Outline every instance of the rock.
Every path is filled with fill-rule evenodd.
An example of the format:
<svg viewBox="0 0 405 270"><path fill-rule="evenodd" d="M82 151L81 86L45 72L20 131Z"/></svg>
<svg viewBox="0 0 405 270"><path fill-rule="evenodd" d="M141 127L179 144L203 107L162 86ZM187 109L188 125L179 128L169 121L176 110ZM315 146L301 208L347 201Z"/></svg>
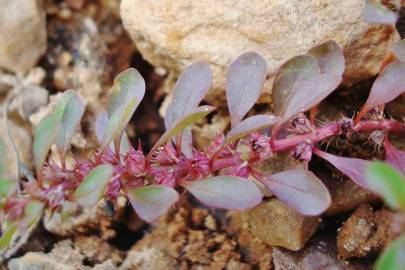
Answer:
<svg viewBox="0 0 405 270"><path fill-rule="evenodd" d="M321 220L317 217L306 217L299 214L277 199L271 199L260 204L248 212L249 220L249 228L253 235L254 235L270 246L280 246L292 250L300 250L317 229Z"/></svg>
<svg viewBox="0 0 405 270"><path fill-rule="evenodd" d="M257 237L252 234L249 230L249 217L246 213L248 211L233 211L230 216L229 229L232 233L236 235L237 242L241 249L243 256L244 260L250 264L254 269L264 270L272 268L272 248L264 243L264 242Z"/></svg>
<svg viewBox="0 0 405 270"><path fill-rule="evenodd" d="M85 251L78 247L70 240L64 240L55 244L54 247L50 253L34 252L29 252L19 258L15 258L9 261L8 266L9 270L52 270L56 269L67 270L88 270L92 269L103 270L112 270L117 269L114 259L107 259L101 263L97 264L97 261L92 260L92 257L86 256ZM114 258L114 255L117 251L111 248L104 250L106 242L96 249L97 251L106 253L111 251ZM94 265L94 267L85 266L90 263Z"/></svg>
<svg viewBox="0 0 405 270"><path fill-rule="evenodd" d="M22 86L18 92L18 94L12 101L10 105L10 114L13 113L19 118L23 121L28 121L30 116L34 113L38 111L40 107L47 105L48 101L48 97L49 95L47 90L39 86L35 85L25 85L27 86Z"/></svg>
<svg viewBox="0 0 405 270"><path fill-rule="evenodd" d="M375 254L382 251L382 249L386 246L405 229L405 217L384 209L374 212L373 208L368 204L364 204L359 207L356 210L345 223L340 230L338 234L337 243L339 254L343 259L354 258L359 258L364 257L370 254Z"/></svg>
<svg viewBox="0 0 405 270"><path fill-rule="evenodd" d="M335 215L349 212L353 210L361 204L378 200L377 196L370 191L356 184L345 176L343 178L340 174L335 177L325 174L321 179L325 180L324 182L328 188L331 194L332 198L332 204L325 213L327 215Z"/></svg>
<svg viewBox="0 0 405 270"><path fill-rule="evenodd" d="M369 25L362 19L363 0L354 0L278 1L248 0L230 1L214 1L183 0L174 2L169 0L152 1L138 0L122 0L121 5L121 14L124 25L145 59L157 67L161 67L177 73L193 62L203 60L209 62L214 72L214 86L207 97L208 101L219 104L224 100L224 91L226 68L241 53L251 50L256 51L265 57L268 63L269 71L261 101L266 102L270 100L269 96L275 72L283 62L297 55L306 53L310 48L332 39L336 40L344 49L346 61L345 83L352 83L373 76L379 71L380 65L394 40L398 39L398 33L391 26Z"/></svg>
<svg viewBox="0 0 405 270"><path fill-rule="evenodd" d="M133 269L146 270L153 269L157 270L172 269L176 269L176 260L173 258L168 256L157 249L153 248L145 249L138 251L130 251L128 254L126 259L119 269L122 270L129 270Z"/></svg>
<svg viewBox="0 0 405 270"><path fill-rule="evenodd" d="M81 253L86 257L86 261L92 264L97 264L109 261L115 265L116 265L122 262L122 258L124 255L122 251L120 251L111 245L106 241L97 236L90 236L76 235L74 241L74 245L81 250Z"/></svg>
<svg viewBox="0 0 405 270"><path fill-rule="evenodd" d="M84 209L83 212L73 214L64 221L62 221L59 213L54 213L51 217L49 212L45 212L44 224L45 228L52 233L61 236L71 236L77 234L84 234L97 231L101 239L107 240L112 238L116 235L116 231L114 230L113 223L118 220L122 210L125 206L126 201L118 204L118 209L119 209L115 216L112 216L105 201L100 201L96 206Z"/></svg>
<svg viewBox="0 0 405 270"><path fill-rule="evenodd" d="M47 40L45 14L42 8L42 1L38 0L18 0L12 1L4 0L0 0L0 61L0 67L16 72L26 72L35 65L41 56L45 53L47 45Z"/></svg>
<svg viewBox="0 0 405 270"><path fill-rule="evenodd" d="M370 262L361 262L355 263L339 260L337 255L335 242L334 242L332 237L324 235L318 235L308 243L303 250L297 251L290 251L283 248L274 248L273 255L274 270L312 270L316 269L329 270L361 270L372 269L372 266Z"/></svg>

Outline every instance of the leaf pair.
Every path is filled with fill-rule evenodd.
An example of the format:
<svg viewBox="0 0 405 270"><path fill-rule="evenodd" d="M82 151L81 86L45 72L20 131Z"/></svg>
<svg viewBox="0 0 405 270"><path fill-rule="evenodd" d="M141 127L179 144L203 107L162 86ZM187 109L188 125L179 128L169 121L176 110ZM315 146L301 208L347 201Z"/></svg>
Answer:
<svg viewBox="0 0 405 270"><path fill-rule="evenodd" d="M182 119L186 116L196 111L199 104L207 93L212 84L212 72L208 64L202 62L198 62L189 66L182 72L177 81L174 90L172 100L167 109L165 117L165 124L166 130L170 130ZM192 155L192 148L191 144L192 140L190 129L185 129L182 133L182 144L181 142L182 152L189 157Z"/></svg>
<svg viewBox="0 0 405 270"><path fill-rule="evenodd" d="M100 137L101 145L103 149L111 143L115 139L120 141L125 128L144 96L146 87L144 79L136 69L131 68L118 75L110 92L109 101L107 108L108 116L103 118L103 132L102 140Z"/></svg>
<svg viewBox="0 0 405 270"><path fill-rule="evenodd" d="M56 143L58 151L64 155L68 148L76 127L79 123L84 112L85 106L74 90L68 90L62 94L62 95L55 106L54 111L49 115L42 119L35 131L33 147L34 160L38 176L40 175L40 172L50 149L53 144Z"/></svg>
<svg viewBox="0 0 405 270"><path fill-rule="evenodd" d="M273 102L276 115L280 117L282 122L286 121L296 114L307 111L318 104L324 99L340 84L345 67L345 62L342 50L338 44L332 40L308 51L307 55L303 55L292 58L282 65L275 78L273 86Z"/></svg>
<svg viewBox="0 0 405 270"><path fill-rule="evenodd" d="M229 209L245 209L253 207L262 201L262 195L259 189L251 180L233 176L217 176L211 178L184 183L183 186L199 200L205 205L218 208ZM128 190L126 193L131 204L138 215L144 220L148 222L152 222L167 211L178 201L179 197L178 193L173 188L160 185L151 185Z"/></svg>

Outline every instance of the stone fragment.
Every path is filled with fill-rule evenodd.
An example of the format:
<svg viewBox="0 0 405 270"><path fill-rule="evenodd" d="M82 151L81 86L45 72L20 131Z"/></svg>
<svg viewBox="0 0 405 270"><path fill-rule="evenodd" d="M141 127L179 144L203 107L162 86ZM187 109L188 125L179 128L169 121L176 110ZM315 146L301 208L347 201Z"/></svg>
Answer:
<svg viewBox="0 0 405 270"><path fill-rule="evenodd" d="M249 211L249 228L253 235L254 235L270 246L280 246L292 250L300 250L317 229L321 220L317 217L306 217L299 214L282 202L276 199L271 199L264 202Z"/></svg>
<svg viewBox="0 0 405 270"><path fill-rule="evenodd" d="M47 39L45 14L42 8L42 1L38 0L0 0L0 67L16 72L26 72L36 64L41 56L45 53L47 45Z"/></svg>
<svg viewBox="0 0 405 270"><path fill-rule="evenodd" d="M311 48L332 39L336 41L343 47L346 59L345 83L352 83L375 75L379 70L382 63L394 40L398 39L398 33L390 26L373 25L365 22L361 16L365 1L361 0L326 0L304 1L296 0L290 1L238 0L215 1L183 0L174 2L170 0L149 1L145 0L122 0L121 5L121 15L124 25L144 58L155 66L178 74L188 65L199 60L207 61L213 69L214 85L207 98L209 102L221 104L224 99L224 90L227 66L240 54L247 51L258 51L268 62L268 77L265 83L261 102L269 102L274 74L283 62L295 56L305 53Z"/></svg>
<svg viewBox="0 0 405 270"><path fill-rule="evenodd" d="M374 211L372 207L367 204L363 204L356 209L356 210L343 225L338 234L337 241L337 245L339 254L343 259L354 258L359 258L364 257L370 254L375 254L382 251L382 249L386 246L405 229L405 217L385 209Z"/></svg>

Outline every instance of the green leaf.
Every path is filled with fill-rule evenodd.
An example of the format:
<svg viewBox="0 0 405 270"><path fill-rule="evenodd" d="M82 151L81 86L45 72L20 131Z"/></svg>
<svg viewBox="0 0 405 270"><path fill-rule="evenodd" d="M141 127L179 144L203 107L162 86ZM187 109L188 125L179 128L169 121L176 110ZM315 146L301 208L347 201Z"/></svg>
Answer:
<svg viewBox="0 0 405 270"><path fill-rule="evenodd" d="M201 106L196 109L192 112L186 115L178 121L168 130L163 134L153 147L150 152L148 158L150 158L153 153L162 145L167 142L174 136L178 135L180 133L186 128L196 122L202 119L210 113L215 109L214 107L205 105L206 106Z"/></svg>
<svg viewBox="0 0 405 270"><path fill-rule="evenodd" d="M403 235L397 239L390 244L384 251L382 255L378 258L375 268L377 270L405 270L405 236Z"/></svg>
<svg viewBox="0 0 405 270"><path fill-rule="evenodd" d="M4 249L8 247L17 229L17 227L14 223L13 225L9 226L8 227L4 233L0 238L0 250Z"/></svg>
<svg viewBox="0 0 405 270"><path fill-rule="evenodd" d="M111 177L113 173L113 167L108 164L104 164L98 166L90 171L90 172L76 190L73 195L74 200L76 202L84 207L94 206L100 199L103 195Z"/></svg>
<svg viewBox="0 0 405 270"><path fill-rule="evenodd" d="M114 112L111 117L108 121L102 141L102 147L103 149L110 144L111 141L122 134L124 130L136 108L137 97L133 97L129 102L124 104L115 111Z"/></svg>
<svg viewBox="0 0 405 270"><path fill-rule="evenodd" d="M381 195L389 206L395 209L399 209L405 213L405 177L396 170L391 166L383 163L376 162L371 165L367 170L367 178L371 189Z"/></svg>
<svg viewBox="0 0 405 270"><path fill-rule="evenodd" d="M183 185L185 188L203 203L209 206L217 208L231 209L240 210L254 207L262 201L262 194L258 187L250 180L248 179L235 176L217 176L211 178L189 182Z"/></svg>
<svg viewBox="0 0 405 270"><path fill-rule="evenodd" d="M157 218L169 210L172 205L178 201L179 197L178 193L172 188L164 186L158 185L151 185L130 190L126 193L131 204L138 215L144 220L148 222L153 222Z"/></svg>
<svg viewBox="0 0 405 270"><path fill-rule="evenodd" d="M27 228L29 227L38 221L42 216L43 211L44 207L44 203L40 202L41 201L31 200L25 207L24 213L24 217L20 224L23 224Z"/></svg>
<svg viewBox="0 0 405 270"><path fill-rule="evenodd" d="M3 178L5 179L0 179L0 199L3 199L1 198L6 197L14 191L15 191L16 185L16 181L11 179Z"/></svg>
<svg viewBox="0 0 405 270"><path fill-rule="evenodd" d="M137 70L133 68L131 68L118 75L114 82L114 84L110 91L109 101L108 106L108 115L111 117L122 105L127 104L129 100L133 100L135 96L137 103L134 104L134 111L141 101L145 93L145 81Z"/></svg>
<svg viewBox="0 0 405 270"><path fill-rule="evenodd" d="M53 143L55 142L59 132L60 126L60 118L57 113L53 113L43 118L39 124L35 131L33 147L34 158L35 166L37 170L37 174L39 175L41 171L49 151Z"/></svg>
<svg viewBox="0 0 405 270"><path fill-rule="evenodd" d="M62 110L61 125L56 144L59 152L66 153L69 146L75 130L76 126L79 124L82 117L85 109L85 105L77 94L74 92L70 95L70 99L66 103L63 109L58 107L57 111Z"/></svg>

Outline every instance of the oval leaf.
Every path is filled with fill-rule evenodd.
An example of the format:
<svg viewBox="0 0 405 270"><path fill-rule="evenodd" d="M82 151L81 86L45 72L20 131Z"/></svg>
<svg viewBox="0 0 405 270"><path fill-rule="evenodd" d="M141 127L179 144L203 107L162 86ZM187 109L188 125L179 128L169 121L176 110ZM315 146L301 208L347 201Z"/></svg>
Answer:
<svg viewBox="0 0 405 270"><path fill-rule="evenodd" d="M396 61L386 66L374 82L370 92L369 96L360 113L358 117L361 117L371 109L375 107L389 102L393 100L400 95L405 92L405 63Z"/></svg>
<svg viewBox="0 0 405 270"><path fill-rule="evenodd" d="M308 52L308 54L316 59L320 68L320 72L324 74L328 74L338 76L342 76L345 68L345 61L343 51L341 47L334 41L329 41L311 49Z"/></svg>
<svg viewBox="0 0 405 270"><path fill-rule="evenodd" d="M102 139L103 139L108 122L108 120L109 120L107 111L102 111L98 116L96 122L95 129L96 133L96 137L99 143L102 143Z"/></svg>
<svg viewBox="0 0 405 270"><path fill-rule="evenodd" d="M203 118L213 111L215 109L214 107L205 105L206 106L201 106L196 109L191 113L185 116L174 124L172 128L166 131L155 144L151 150L148 156L148 160L160 146L167 142L173 137L181 133L184 129Z"/></svg>
<svg viewBox="0 0 405 270"><path fill-rule="evenodd" d="M74 93L67 103L64 109L63 115L61 119L61 124L57 140L56 139L56 144L59 152L65 153L69 146L74 133L75 129L79 123L84 113L85 108L84 104L78 95Z"/></svg>
<svg viewBox="0 0 405 270"><path fill-rule="evenodd" d="M305 55L295 57L286 62L280 69L276 76L273 86L273 101L276 114L282 118L282 121L286 121L296 114L307 111L318 104L330 94L340 83L342 79L342 65L340 57L340 52L332 49L330 50L323 48L322 49L314 48L311 52L316 55L317 59L313 57ZM327 61L333 62L333 64L326 64ZM338 58L332 61L332 57ZM328 54L323 57L322 53ZM328 49L328 44L324 46Z"/></svg>
<svg viewBox="0 0 405 270"><path fill-rule="evenodd" d="M185 115L193 111L200 103L207 93L212 84L212 72L208 64L202 62L198 62L189 66L182 72L177 81L174 89L172 101L168 107L165 116L165 123L166 129L170 129L176 121L177 121Z"/></svg>
<svg viewBox="0 0 405 270"><path fill-rule="evenodd" d="M251 180L234 176L217 176L203 180L199 180L187 183L184 186L187 190L203 203L211 207L227 209L236 209L240 210L254 207L262 201L262 195L259 189Z"/></svg>
<svg viewBox="0 0 405 270"><path fill-rule="evenodd" d="M140 218L150 223L154 221L154 220L168 211L172 205L178 201L179 197L178 193L172 188L164 186L158 185L151 185L133 189L126 192L130 202L132 206Z"/></svg>
<svg viewBox="0 0 405 270"><path fill-rule="evenodd" d="M405 269L405 235L402 235L397 239L392 242L383 252L383 253L378 259L376 263L375 268L377 270L401 270Z"/></svg>
<svg viewBox="0 0 405 270"><path fill-rule="evenodd" d="M133 68L131 68L124 71L117 76L114 82L114 84L110 91L108 107L108 114L110 117L119 109L125 104L132 101L135 97L136 103L134 104L133 112L136 108L142 100L144 96L145 92L145 82L143 78L137 70ZM131 115L134 113L132 112Z"/></svg>
<svg viewBox="0 0 405 270"><path fill-rule="evenodd" d="M397 210L401 210L405 213L405 177L399 172L392 167L386 164L380 163L373 163L367 170L367 177L370 188L383 197L388 205L393 208Z"/></svg>
<svg viewBox="0 0 405 270"><path fill-rule="evenodd" d="M255 115L244 120L236 125L230 130L226 136L226 142L228 143L233 142L243 137L244 137L253 132L265 129L273 126L279 121L279 117L272 115Z"/></svg>
<svg viewBox="0 0 405 270"><path fill-rule="evenodd" d="M369 189L368 183L366 175L366 170L372 163L371 161L355 158L340 157L315 149L313 152L323 159L327 160L330 163L340 171L347 176L357 184L361 186Z"/></svg>
<svg viewBox="0 0 405 270"><path fill-rule="evenodd" d="M398 149L393 146L386 136L384 143L385 153L385 161L397 169L404 175L405 175L405 152Z"/></svg>
<svg viewBox="0 0 405 270"><path fill-rule="evenodd" d="M308 170L297 169L295 170L290 170L274 174L267 177L263 182L270 191L279 199L302 214L304 215L313 216L319 215L325 211L331 205L331 197L329 192L321 180Z"/></svg>
<svg viewBox="0 0 405 270"><path fill-rule="evenodd" d="M55 113L47 116L42 119L39 124L35 131L33 146L33 150L35 166L37 171L37 175L40 175L42 168L52 144L56 141L59 132L60 126L60 117Z"/></svg>
<svg viewBox="0 0 405 270"><path fill-rule="evenodd" d="M397 19L397 15L387 7L384 5L378 0L366 0L366 2L365 6L363 10L363 17L366 22L376 24L382 24L393 25L395 24Z"/></svg>
<svg viewBox="0 0 405 270"><path fill-rule="evenodd" d="M405 39L402 39L402 40L398 42L393 45L392 50L395 56L399 61L404 62L405 62Z"/></svg>
<svg viewBox="0 0 405 270"><path fill-rule="evenodd" d="M248 52L239 56L229 67L226 80L226 89L227 103L231 118L231 123L232 127L239 123L255 103L259 97L267 74L267 64L265 59L256 52Z"/></svg>
<svg viewBox="0 0 405 270"><path fill-rule="evenodd" d="M75 191L73 197L76 202L84 207L94 206L100 199L103 195L105 191L107 184L108 184L113 172L113 167L108 164L104 164L98 166L90 171L86 178L81 183Z"/></svg>

